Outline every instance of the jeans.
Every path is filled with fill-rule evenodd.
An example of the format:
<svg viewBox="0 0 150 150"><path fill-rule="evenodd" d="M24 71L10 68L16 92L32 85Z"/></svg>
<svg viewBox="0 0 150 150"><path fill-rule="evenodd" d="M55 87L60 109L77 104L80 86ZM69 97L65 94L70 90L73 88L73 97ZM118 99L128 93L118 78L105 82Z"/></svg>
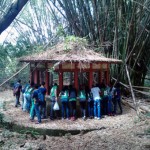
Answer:
<svg viewBox="0 0 150 150"><path fill-rule="evenodd" d="M94 100L94 117L96 117L100 118L101 116L100 108L101 110L100 105L100 99L96 99L98 100Z"/></svg>
<svg viewBox="0 0 150 150"><path fill-rule="evenodd" d="M41 116L42 118L46 118L46 101L42 101L41 103L40 101L40 110Z"/></svg>
<svg viewBox="0 0 150 150"><path fill-rule="evenodd" d="M112 96L110 96L112 95L108 96L108 114L111 114L112 112Z"/></svg>
<svg viewBox="0 0 150 150"><path fill-rule="evenodd" d="M27 103L27 104L26 108L28 112L30 112L31 104L31 95L29 94L30 95L26 95Z"/></svg>
<svg viewBox="0 0 150 150"><path fill-rule="evenodd" d="M89 103L88 101L88 115L89 117L93 117L93 111L94 101L92 99Z"/></svg>
<svg viewBox="0 0 150 150"><path fill-rule="evenodd" d="M24 92L22 95L22 109L23 111L24 99Z"/></svg>
<svg viewBox="0 0 150 150"><path fill-rule="evenodd" d="M80 105L81 109L82 117L85 117L86 115L86 101L80 101Z"/></svg>
<svg viewBox="0 0 150 150"><path fill-rule="evenodd" d="M23 111L28 111L29 112L30 111L31 103L31 95L29 94L24 94L24 98Z"/></svg>
<svg viewBox="0 0 150 150"><path fill-rule="evenodd" d="M105 96L102 101L103 101L103 110L104 112L103 111L104 115L107 115L108 113L108 96Z"/></svg>
<svg viewBox="0 0 150 150"><path fill-rule="evenodd" d="M55 101L51 101L50 116L50 119L54 119L54 112L53 108L55 103Z"/></svg>
<svg viewBox="0 0 150 150"><path fill-rule="evenodd" d="M65 118L65 114L68 119L69 117L69 102L67 101L62 101L62 118Z"/></svg>
<svg viewBox="0 0 150 150"><path fill-rule="evenodd" d="M35 115L35 111L34 107L35 109L34 100L32 100L32 103L30 111L30 118L31 118Z"/></svg>
<svg viewBox="0 0 150 150"><path fill-rule="evenodd" d="M114 98L114 112L116 115L117 107L117 102L118 104L118 105L120 109L120 113L122 113L121 98Z"/></svg>
<svg viewBox="0 0 150 150"><path fill-rule="evenodd" d="M76 117L76 101L70 101L70 109L71 107L70 111L71 117Z"/></svg>
<svg viewBox="0 0 150 150"><path fill-rule="evenodd" d="M35 103L34 106L34 108L37 118L38 118L38 122L41 123L41 117L39 109L39 103ZM34 115L33 114L31 118L33 121L35 114Z"/></svg>
<svg viewBox="0 0 150 150"><path fill-rule="evenodd" d="M16 106L20 104L19 99L20 99L20 95L16 95L16 99L15 106L18 107Z"/></svg>

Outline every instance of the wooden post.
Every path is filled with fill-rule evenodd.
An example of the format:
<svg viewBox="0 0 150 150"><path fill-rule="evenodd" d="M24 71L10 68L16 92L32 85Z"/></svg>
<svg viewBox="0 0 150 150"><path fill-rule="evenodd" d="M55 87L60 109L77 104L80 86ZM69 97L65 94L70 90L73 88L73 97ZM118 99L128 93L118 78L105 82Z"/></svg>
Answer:
<svg viewBox="0 0 150 150"><path fill-rule="evenodd" d="M30 64L30 73L29 78L31 84L33 77L31 66L31 62Z"/></svg>
<svg viewBox="0 0 150 150"><path fill-rule="evenodd" d="M74 78L74 86L78 92L78 76L77 63L75 63Z"/></svg>
<svg viewBox="0 0 150 150"><path fill-rule="evenodd" d="M107 86L110 82L110 65L111 64L107 63Z"/></svg>
<svg viewBox="0 0 150 150"><path fill-rule="evenodd" d="M37 64L35 64L34 77L34 83L37 84L38 84L38 75L39 77L38 73L39 73L37 69Z"/></svg>
<svg viewBox="0 0 150 150"><path fill-rule="evenodd" d="M59 90L61 91L63 87L63 75L62 68L62 64L60 64L59 67Z"/></svg>
<svg viewBox="0 0 150 150"><path fill-rule="evenodd" d="M102 80L102 65L100 63L100 67L99 76L99 84L101 84Z"/></svg>
<svg viewBox="0 0 150 150"><path fill-rule="evenodd" d="M108 86L109 82L109 64L107 62L107 66L106 77L106 83Z"/></svg>
<svg viewBox="0 0 150 150"><path fill-rule="evenodd" d="M50 91L49 86L49 77L48 66L46 62L45 66L46 65L45 78L45 85L46 91L47 89L46 95L48 95Z"/></svg>
<svg viewBox="0 0 150 150"><path fill-rule="evenodd" d="M89 87L91 90L93 83L93 76L92 63L90 63L90 67L89 76Z"/></svg>

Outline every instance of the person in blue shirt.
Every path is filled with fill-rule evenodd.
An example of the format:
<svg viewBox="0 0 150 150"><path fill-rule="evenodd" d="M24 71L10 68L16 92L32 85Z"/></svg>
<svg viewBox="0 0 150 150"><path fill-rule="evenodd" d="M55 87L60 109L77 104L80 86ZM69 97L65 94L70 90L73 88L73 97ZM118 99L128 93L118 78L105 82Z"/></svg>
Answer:
<svg viewBox="0 0 150 150"><path fill-rule="evenodd" d="M35 116L36 113L37 119L38 117L38 122L35 123L37 124L41 123L41 117L39 109L39 103L38 90L38 86L36 83L34 87L35 88L33 92L32 98L34 101L34 111L35 113L32 113L31 116L30 120L33 121Z"/></svg>
<svg viewBox="0 0 150 150"><path fill-rule="evenodd" d="M44 119L46 118L46 102L45 97L46 93L45 82L43 81L41 85L38 89L38 93L40 106L41 118Z"/></svg>

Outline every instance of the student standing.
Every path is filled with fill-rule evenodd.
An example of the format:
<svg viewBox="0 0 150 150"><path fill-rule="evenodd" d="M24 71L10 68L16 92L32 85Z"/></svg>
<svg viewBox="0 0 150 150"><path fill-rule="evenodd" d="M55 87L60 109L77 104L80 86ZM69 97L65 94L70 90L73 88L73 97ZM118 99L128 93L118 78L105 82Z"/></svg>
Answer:
<svg viewBox="0 0 150 150"><path fill-rule="evenodd" d="M95 85L91 88L91 92L93 96L94 102L94 118L99 120L101 116L101 112L99 111L101 111L100 106L100 99L101 101L100 92L101 92L99 87L97 86L99 85L93 84Z"/></svg>
<svg viewBox="0 0 150 150"><path fill-rule="evenodd" d="M59 95L60 97L61 102L62 106L62 120L66 118L69 119L69 92L67 86L64 86L62 90Z"/></svg>
<svg viewBox="0 0 150 150"><path fill-rule="evenodd" d="M35 85L35 89L34 89L32 98L34 101L33 105L34 103L34 110L32 110L36 112L34 113L32 113L31 116L30 120L33 121L34 119L35 113L38 119L38 122L35 123L37 124L41 123L41 117L39 109L39 104L38 91L38 85Z"/></svg>
<svg viewBox="0 0 150 150"><path fill-rule="evenodd" d="M77 92L75 88L71 85L70 84L69 91L69 97L70 109L71 119L73 122L76 118L76 104L77 96Z"/></svg>
<svg viewBox="0 0 150 150"><path fill-rule="evenodd" d="M108 89L108 114L109 116L112 115L113 111L112 113L112 103L114 100L114 93L115 89L112 82L111 84L110 82L110 87Z"/></svg>
<svg viewBox="0 0 150 150"><path fill-rule="evenodd" d="M80 87L81 87L79 91L78 98L79 96L80 105L81 109L82 119L85 120L86 118L86 94L84 86L81 85Z"/></svg>
<svg viewBox="0 0 150 150"><path fill-rule="evenodd" d="M102 103L102 114L104 115L108 115L108 88L105 83L102 83L101 87L101 91Z"/></svg>
<svg viewBox="0 0 150 150"><path fill-rule="evenodd" d="M40 103L40 106L41 118L44 119L46 118L46 102L45 97L46 93L45 82L42 82L40 87L38 89L38 95Z"/></svg>
<svg viewBox="0 0 150 150"><path fill-rule="evenodd" d="M118 82L115 87L114 96L114 114L116 114L117 110L117 103L120 109L120 114L122 114L122 110L121 101L121 94L120 83Z"/></svg>
<svg viewBox="0 0 150 150"><path fill-rule="evenodd" d="M50 99L51 103L50 116L50 120L54 120L54 112L53 108L55 103L57 100L57 87L58 89L57 83L54 83L54 84L50 91Z"/></svg>
<svg viewBox="0 0 150 150"><path fill-rule="evenodd" d="M30 80L29 82L25 84L24 88L22 90L22 109L23 111L24 101L25 103L24 99L25 95L25 91L30 87Z"/></svg>
<svg viewBox="0 0 150 150"><path fill-rule="evenodd" d="M94 107L93 94L92 95L91 91L90 89L87 93L88 101L88 116L91 120L93 117L93 107Z"/></svg>
<svg viewBox="0 0 150 150"><path fill-rule="evenodd" d="M19 107L17 106L20 105L20 101L18 100L20 100L20 96L22 89L21 81L20 78L14 86L13 93L16 98L15 107Z"/></svg>
<svg viewBox="0 0 150 150"><path fill-rule="evenodd" d="M32 81L31 83L26 89L24 94L24 98L23 111L25 111L30 112L31 104L31 99L34 88L34 84Z"/></svg>

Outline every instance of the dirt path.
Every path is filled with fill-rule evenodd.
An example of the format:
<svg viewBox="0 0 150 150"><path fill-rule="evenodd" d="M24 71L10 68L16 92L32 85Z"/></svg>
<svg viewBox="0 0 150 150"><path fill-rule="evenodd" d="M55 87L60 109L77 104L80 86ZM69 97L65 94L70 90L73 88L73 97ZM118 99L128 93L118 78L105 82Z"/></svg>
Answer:
<svg viewBox="0 0 150 150"><path fill-rule="evenodd" d="M148 119L141 121L138 120L134 111L128 107L124 106L124 110L123 114L113 117L107 117L100 120L94 120L88 119L84 122L82 119L78 119L74 122L65 120L50 121L49 119L45 120L42 124L38 125L34 123L29 122L29 114L22 112L20 107L15 109L14 104L14 98L12 95L11 91L6 91L1 93L0 94L0 101L5 101L6 103L5 109L1 108L1 112L14 123L28 127L40 128L45 129L55 129L72 130L76 129L81 131L78 135L65 134L65 136L54 137L48 136L41 136L29 134L19 134L14 132L10 132L7 130L0 130L0 150L37 150L60 149L70 150L79 149L84 149L91 150L89 149L114 150L125 150L123 149L141 150L150 149L150 120ZM89 132L85 134L81 132L86 129L97 129L97 130Z"/></svg>

